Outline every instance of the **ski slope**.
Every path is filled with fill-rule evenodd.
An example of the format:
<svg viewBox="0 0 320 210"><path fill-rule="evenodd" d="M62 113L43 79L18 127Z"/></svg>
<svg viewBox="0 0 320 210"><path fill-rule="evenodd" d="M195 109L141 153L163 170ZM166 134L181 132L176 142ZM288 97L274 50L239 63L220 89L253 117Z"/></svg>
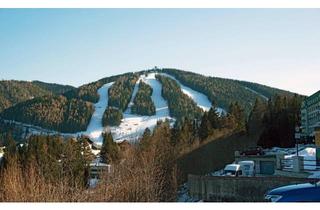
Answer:
<svg viewBox="0 0 320 210"><path fill-rule="evenodd" d="M159 74L170 78L176 81L180 87L183 93L189 96L197 105L197 106L201 108L205 111L209 111L209 108L210 110L212 104L208 97L202 93L201 93L181 84L176 78L170 75L165 73L163 73ZM225 110L221 108L217 107L216 110L219 114L220 115L223 113L225 113Z"/></svg>
<svg viewBox="0 0 320 210"><path fill-rule="evenodd" d="M167 118L173 126L175 119L170 117L168 105L167 101L162 96L162 85L155 77L157 73L150 73L147 75L141 75L135 85L128 107L123 114L123 118L119 126L103 127L102 122L103 115L108 106L108 91L114 82L108 83L98 89L99 101L93 105L95 110L91 118L86 131L75 133L61 133L61 135L68 136L75 136L86 135L97 144L102 144L102 133L109 130L112 134L115 141L120 142L124 140L135 141L142 135L146 128L153 130L159 120L165 121ZM133 101L139 89L139 83L143 81L151 86L153 90L151 98L155 105L156 109L156 114L152 116L143 116L131 113L131 108L133 104ZM161 75L174 79L180 86L182 91L191 98L192 98L199 107L206 111L210 110L211 103L205 95L181 84L180 82L170 75L161 73ZM226 112L221 108L217 108L217 112L220 114ZM37 130L36 130L33 132L42 132ZM53 134L58 132L52 132Z"/></svg>
<svg viewBox="0 0 320 210"><path fill-rule="evenodd" d="M103 143L101 135L103 131L110 130L115 141L120 142L124 140L135 141L142 135L146 128L153 130L159 120L165 121L164 120L168 119L172 126L175 121L175 118L170 117L169 113L168 102L161 96L162 87L161 83L155 78L156 73L150 73L147 75L141 75L135 85L128 107L123 114L123 118L119 126L113 126L109 128L103 128L102 123L102 117L105 110L108 105L108 90L113 83L108 83L98 90L98 93L100 97L99 102L95 106L95 111L88 127L87 131L83 133L89 136L94 141L99 144ZM143 116L131 113L131 108L133 104L133 101L139 89L139 83L142 81L148 84L152 87L153 91L151 98L155 105L156 109L156 114L152 116ZM161 73L161 75L174 79L180 85L182 92L192 98L199 107L206 111L210 110L211 103L205 95L183 85L180 82L170 75ZM217 112L220 114L226 112L221 108L217 108Z"/></svg>
<svg viewBox="0 0 320 210"><path fill-rule="evenodd" d="M172 124L176 120L169 116L169 112L168 105L165 99L161 95L162 86L159 81L157 81L155 77L155 73L151 73L147 75L149 76L141 75L139 79L135 85L131 100L127 109L124 113L124 116L120 125L118 126L114 126L110 128L112 134L115 141L120 142L124 140L132 141L136 141L142 135L146 128L153 130L159 120L165 121L163 120L169 119ZM143 116L131 113L131 108L133 104L133 101L138 91L138 87L141 80L142 81L148 84L152 87L153 91L152 96L151 96L156 108L156 114L152 116Z"/></svg>
<svg viewBox="0 0 320 210"><path fill-rule="evenodd" d="M102 122L103 115L108 105L108 91L111 86L112 86L113 82L104 85L100 88L98 90L99 100L95 105L94 103L95 110L91 118L88 126L86 131L78 133L78 134L82 134L86 135L93 141L99 144L102 144L103 139L102 138L102 133L107 129L103 127Z"/></svg>

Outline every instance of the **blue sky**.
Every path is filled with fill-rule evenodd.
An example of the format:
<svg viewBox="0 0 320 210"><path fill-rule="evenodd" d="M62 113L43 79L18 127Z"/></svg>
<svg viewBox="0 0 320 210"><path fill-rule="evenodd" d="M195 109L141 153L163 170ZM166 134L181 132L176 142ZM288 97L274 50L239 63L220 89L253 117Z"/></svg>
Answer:
<svg viewBox="0 0 320 210"><path fill-rule="evenodd" d="M0 9L0 79L37 80L67 84L78 86L108 76L130 71L136 71L150 68L154 66L178 68L212 76L252 81L308 95L320 90L319 80L320 70L320 9L314 9Z"/></svg>

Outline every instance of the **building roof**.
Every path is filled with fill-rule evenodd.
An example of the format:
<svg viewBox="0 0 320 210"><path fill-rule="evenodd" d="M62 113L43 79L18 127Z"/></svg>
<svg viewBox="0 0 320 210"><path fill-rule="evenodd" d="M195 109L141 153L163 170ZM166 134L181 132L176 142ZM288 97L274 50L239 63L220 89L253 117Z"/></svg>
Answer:
<svg viewBox="0 0 320 210"><path fill-rule="evenodd" d="M306 98L306 101L308 101L318 96L320 96L320 90L310 96Z"/></svg>

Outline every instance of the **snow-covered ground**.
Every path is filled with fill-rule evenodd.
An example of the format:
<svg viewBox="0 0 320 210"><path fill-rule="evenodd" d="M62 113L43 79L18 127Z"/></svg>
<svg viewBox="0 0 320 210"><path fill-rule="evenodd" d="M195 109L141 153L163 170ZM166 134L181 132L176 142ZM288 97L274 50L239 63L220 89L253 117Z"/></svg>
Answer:
<svg viewBox="0 0 320 210"><path fill-rule="evenodd" d="M160 75L166 76L174 80L180 85L182 92L192 98L195 103L201 108L205 111L208 111L211 107L212 103L211 102L208 98L207 96L184 85L179 82L176 78L170 75L165 73L161 73ZM223 113L225 113L225 110L219 107L217 107L217 111L220 115Z"/></svg>
<svg viewBox="0 0 320 210"><path fill-rule="evenodd" d="M299 151L298 154L298 155L303 157L303 165L304 169L308 171L308 172L312 174L308 177L311 178L320 178L320 171L317 167L316 158L316 148L312 147L308 147L304 149ZM296 156L296 152L288 156L287 154L285 157L285 159L289 160L293 158L292 157ZM290 164L285 168L292 168L292 163L288 162Z"/></svg>
<svg viewBox="0 0 320 210"><path fill-rule="evenodd" d="M250 91L258 95L263 98L263 99L268 101L269 100L268 97L265 96L260 93L259 93L256 91L250 88L246 87L245 88L245 89Z"/></svg>
<svg viewBox="0 0 320 210"><path fill-rule="evenodd" d="M102 124L102 121L103 115L108 105L108 91L111 86L112 86L113 82L104 85L100 88L98 90L99 97L99 101L95 104L94 103L95 110L92 116L86 131L78 133L79 134L84 134L89 136L91 140L96 142L98 144L102 144L102 134L105 129Z"/></svg>
<svg viewBox="0 0 320 210"><path fill-rule="evenodd" d="M316 157L316 148L312 145L299 145L299 149L298 154L299 156L303 157L303 166L304 170L305 170L310 173L309 179L310 178L320 178L320 170L318 166L317 168ZM278 148L276 147L269 150L265 150L267 155L268 154L272 154L281 153L285 155L284 158L285 158L284 167L285 170L292 170L293 166L293 161L292 157L297 156L296 148Z"/></svg>
<svg viewBox="0 0 320 210"><path fill-rule="evenodd" d="M153 129L159 120L163 120L168 119L172 122L175 120L169 116L169 111L167 102L161 95L162 86L159 81L157 81L155 77L155 73L151 73L146 76L145 75L141 75L135 86L131 100L127 109L124 113L124 118L119 126L111 127L111 132L116 142L117 141L121 141L125 140L134 141L138 139L142 135L146 128L153 130ZM156 109L156 115L150 116L142 116L131 113L131 107L133 104L133 100L137 94L138 88L140 81L142 81L148 84L153 88L152 99L155 105Z"/></svg>

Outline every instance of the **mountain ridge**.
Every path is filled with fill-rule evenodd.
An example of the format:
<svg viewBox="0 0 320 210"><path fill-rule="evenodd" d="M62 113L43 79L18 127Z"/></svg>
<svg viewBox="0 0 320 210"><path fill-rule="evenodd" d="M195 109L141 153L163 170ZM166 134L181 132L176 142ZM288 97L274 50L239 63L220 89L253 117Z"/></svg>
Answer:
<svg viewBox="0 0 320 210"><path fill-rule="evenodd" d="M103 109L107 110L108 106L118 108L117 123L111 123L119 126L111 130L117 132L117 137L121 138L120 134L128 136L135 136L132 130L137 130L141 133L139 126L154 126L157 120L152 116L142 116L137 113L121 113L128 109L128 101L132 96L133 84L142 79L151 84L160 82L157 86L156 92L161 92L162 97L170 101L169 106L169 115L161 116L161 119L174 117L180 121L185 117L197 116L197 120L202 115L203 111L196 111L199 107L203 110L209 110L212 104L219 109L221 114L227 112L231 103L238 102L248 116L253 107L256 98L268 99L278 95L290 97L295 95L295 93L255 83L237 80L206 76L192 72L169 68L165 69L152 69L135 72L129 72L104 78L81 86L77 88L71 86L47 83L36 81L32 83L28 82L23 83L35 88L35 92L39 90L38 94L28 99L18 101L0 112L1 117L8 120L14 120L32 124L36 122L36 125L62 132L84 132L89 123L90 119L94 112L94 104L98 103L99 99L98 90L104 85L108 83L114 83L109 89L114 91L107 97L112 99L112 103L109 102ZM200 107L196 100L202 97L192 97L192 94L201 94L206 96L206 107ZM147 111L143 101L150 100L150 95L145 94L144 98L140 98L138 105L145 109L144 113L156 113ZM58 116L60 112L65 116L58 118L51 117L47 121L45 112L49 115L53 110ZM102 116L100 117L105 120L99 129L102 133L106 118ZM0 90L0 99L4 93L6 89ZM148 119L152 120L152 124L143 122ZM148 77L151 75L161 75L161 77L155 76ZM192 90L192 93L182 87ZM165 90L163 85L168 86ZM54 102L49 104L48 100ZM152 84L150 88L155 88ZM114 103L122 101L124 103ZM124 126L125 122L129 126ZM185 111L181 110L184 106ZM75 125L71 125L73 121Z"/></svg>

